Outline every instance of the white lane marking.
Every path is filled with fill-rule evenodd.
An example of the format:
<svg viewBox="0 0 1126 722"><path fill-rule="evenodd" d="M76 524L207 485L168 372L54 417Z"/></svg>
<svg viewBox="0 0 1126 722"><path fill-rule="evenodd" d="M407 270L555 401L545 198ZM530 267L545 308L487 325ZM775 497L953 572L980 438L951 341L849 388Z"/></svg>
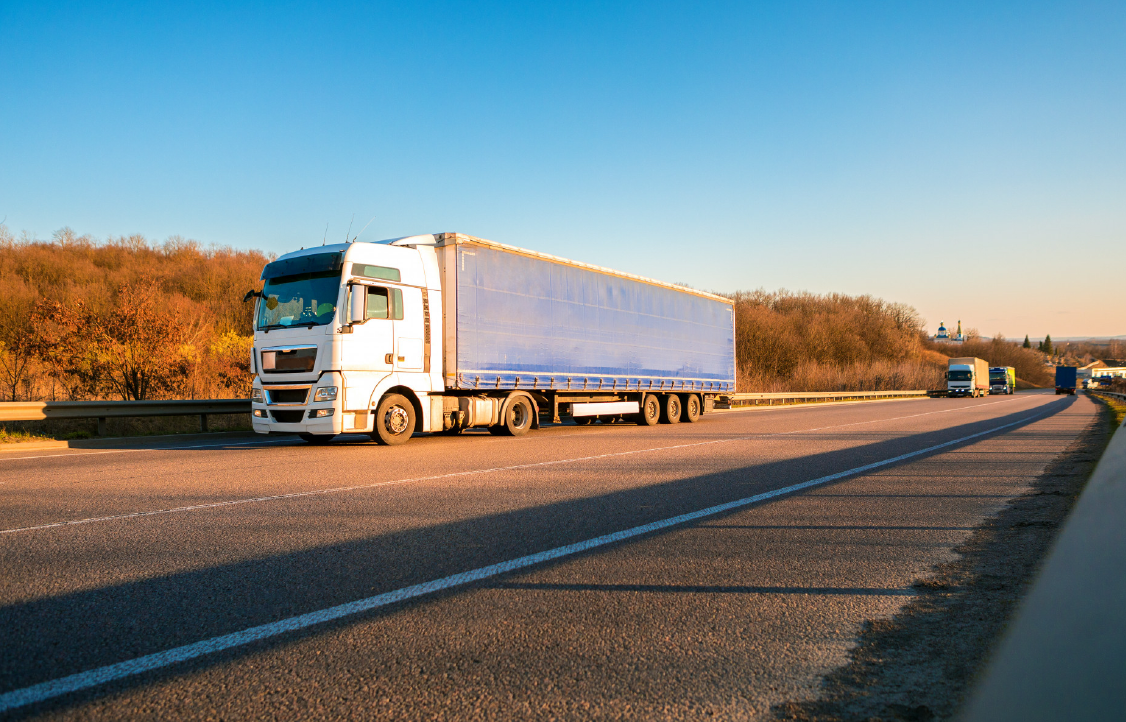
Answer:
<svg viewBox="0 0 1126 722"><path fill-rule="evenodd" d="M88 455L96 455L122 453L134 453L148 451L163 451L208 448L218 448L230 446L265 445L273 445L294 442L290 439L270 440L257 440L246 442L225 442L210 444L187 445L164 447L157 447L133 449L115 449L109 450L68 453L64 450L59 450L64 453L17 457L0 457L0 461L9 461L48 458L65 458Z"/></svg>
<svg viewBox="0 0 1126 722"><path fill-rule="evenodd" d="M6 711L193 659L390 605L507 573L715 515L852 476L959 444L1043 417L1047 412L918 450L825 476L699 510L452 575L358 600L128 660L0 694L0 712Z"/></svg>
<svg viewBox="0 0 1126 722"><path fill-rule="evenodd" d="M964 411L968 407L916 414L888 419L879 419L769 434L760 434L612 453L565 459L455 472L444 474L384 481L367 484L229 500L185 506L55 522L0 530L0 535L43 530L102 522L211 509L246 504L349 492L403 484L501 472L571 463L576 463L608 458L701 446L776 437L800 433L806 433L888 421L894 421L954 411Z"/></svg>

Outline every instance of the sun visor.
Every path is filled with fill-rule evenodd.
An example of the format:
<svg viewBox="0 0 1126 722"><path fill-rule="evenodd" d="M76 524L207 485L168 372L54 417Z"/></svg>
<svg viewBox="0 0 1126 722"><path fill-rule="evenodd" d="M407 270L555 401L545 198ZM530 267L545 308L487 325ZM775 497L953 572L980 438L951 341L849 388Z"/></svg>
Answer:
<svg viewBox="0 0 1126 722"><path fill-rule="evenodd" d="M310 273L315 273L329 271L339 271L342 266L343 253L338 252L305 255L296 257L279 259L266 265L262 273L261 280L267 280L279 277Z"/></svg>

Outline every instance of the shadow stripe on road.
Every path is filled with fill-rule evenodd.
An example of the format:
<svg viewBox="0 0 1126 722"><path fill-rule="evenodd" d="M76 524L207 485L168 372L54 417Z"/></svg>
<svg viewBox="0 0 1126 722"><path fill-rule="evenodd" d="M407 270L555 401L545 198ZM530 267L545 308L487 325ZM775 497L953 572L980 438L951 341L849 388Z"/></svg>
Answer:
<svg viewBox="0 0 1126 722"><path fill-rule="evenodd" d="M746 507L913 459L1038 420L1056 412L1053 405L1044 411L937 444L809 480L570 544L461 572L330 607L153 653L24 687L0 694L0 713L46 701L225 651L238 648L421 597L460 587L681 525Z"/></svg>

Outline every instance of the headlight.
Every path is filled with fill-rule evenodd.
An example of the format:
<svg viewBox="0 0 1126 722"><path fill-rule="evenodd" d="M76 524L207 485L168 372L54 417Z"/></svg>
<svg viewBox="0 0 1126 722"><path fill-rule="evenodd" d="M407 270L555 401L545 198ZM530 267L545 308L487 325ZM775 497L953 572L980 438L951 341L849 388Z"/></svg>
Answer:
<svg viewBox="0 0 1126 722"><path fill-rule="evenodd" d="M322 387L317 389L315 394L314 401L331 401L337 399L338 387L334 386Z"/></svg>
<svg viewBox="0 0 1126 722"><path fill-rule="evenodd" d="M253 388L252 391L251 398L252 402L257 403L265 403L263 390L260 388Z"/></svg>

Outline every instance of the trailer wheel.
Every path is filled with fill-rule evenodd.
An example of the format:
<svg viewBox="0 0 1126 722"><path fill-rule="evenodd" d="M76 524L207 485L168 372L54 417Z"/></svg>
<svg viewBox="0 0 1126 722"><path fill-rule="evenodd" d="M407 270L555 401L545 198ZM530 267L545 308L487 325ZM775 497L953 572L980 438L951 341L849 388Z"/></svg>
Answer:
<svg viewBox="0 0 1126 722"><path fill-rule="evenodd" d="M668 394L665 397L662 407L661 422L668 424L675 424L680 422L682 413L682 405L679 396L675 394Z"/></svg>
<svg viewBox="0 0 1126 722"><path fill-rule="evenodd" d="M371 435L376 442L385 445L398 445L408 442L415 429L416 419L413 405L404 396L397 394L389 394L383 398L377 408L374 424L374 431Z"/></svg>
<svg viewBox="0 0 1126 722"><path fill-rule="evenodd" d="M329 443L334 438L334 434L321 434L301 433L297 435L304 441L313 445L323 445Z"/></svg>
<svg viewBox="0 0 1126 722"><path fill-rule="evenodd" d="M640 411L635 417L637 425L651 426L656 425L660 420L661 410L661 406L658 396L651 394L647 394L642 402Z"/></svg>
<svg viewBox="0 0 1126 722"><path fill-rule="evenodd" d="M489 427L490 432L497 434L511 436L520 436L525 434L531 429L534 410L532 403L526 396L519 395L510 398L500 425L493 427Z"/></svg>
<svg viewBox="0 0 1126 722"><path fill-rule="evenodd" d="M694 394L687 394L682 397L683 415L684 421L690 423L694 423L699 420L701 413L701 407L699 397Z"/></svg>

